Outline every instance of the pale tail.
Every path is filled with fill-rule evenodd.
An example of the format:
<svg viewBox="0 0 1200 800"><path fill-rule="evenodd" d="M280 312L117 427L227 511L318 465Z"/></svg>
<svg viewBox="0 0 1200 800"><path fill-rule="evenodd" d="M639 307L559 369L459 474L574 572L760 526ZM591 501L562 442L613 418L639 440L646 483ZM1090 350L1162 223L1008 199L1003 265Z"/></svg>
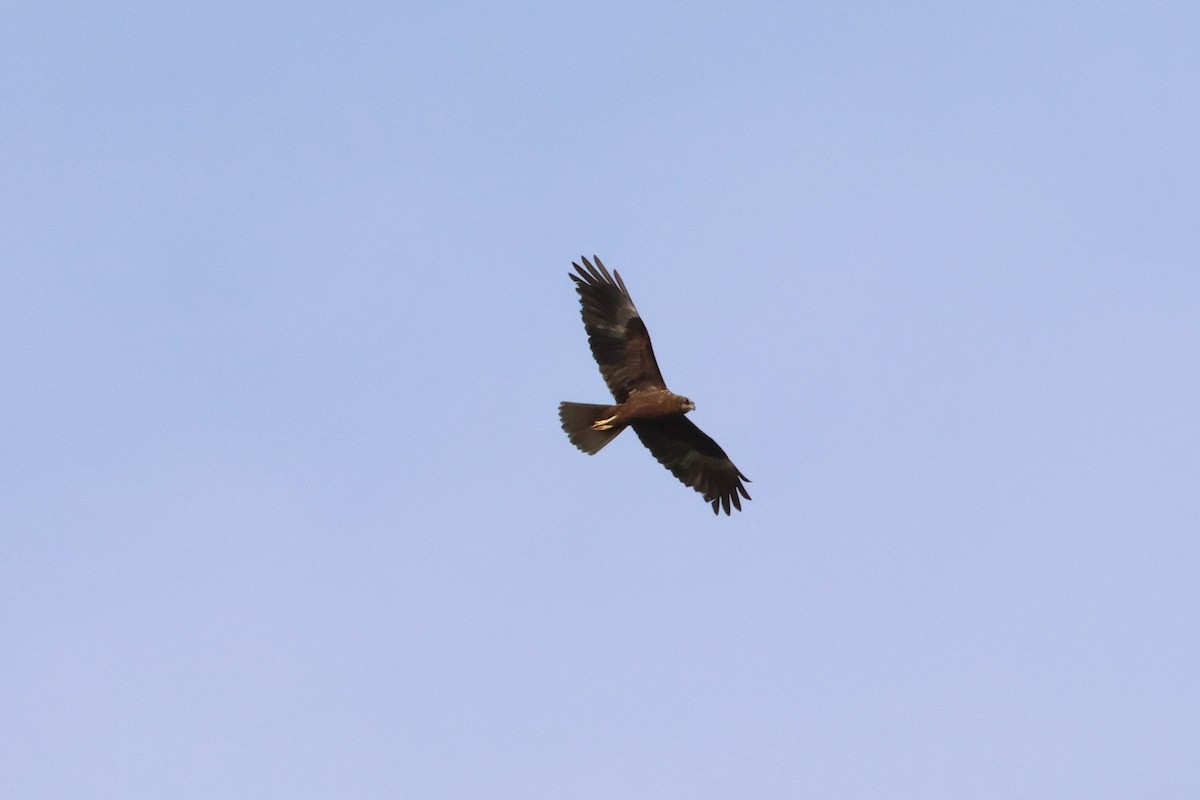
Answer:
<svg viewBox="0 0 1200 800"><path fill-rule="evenodd" d="M619 426L603 431L594 431L591 426L594 422L605 417L611 406L568 402L561 402L559 408L559 414L563 429L577 448L590 455L596 453L620 433L624 426Z"/></svg>

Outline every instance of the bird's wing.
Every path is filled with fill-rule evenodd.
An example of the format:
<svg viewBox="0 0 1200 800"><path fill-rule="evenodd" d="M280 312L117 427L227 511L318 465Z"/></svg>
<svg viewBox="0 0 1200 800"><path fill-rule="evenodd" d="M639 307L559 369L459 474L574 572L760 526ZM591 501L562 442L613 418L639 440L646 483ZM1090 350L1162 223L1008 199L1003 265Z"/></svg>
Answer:
<svg viewBox="0 0 1200 800"><path fill-rule="evenodd" d="M592 352L607 384L618 403L624 402L632 391L649 388L666 388L653 352L649 335L619 274L609 272L598 258L594 257L595 265L582 257L583 266L572 263L578 274L569 273L580 296L582 316Z"/></svg>
<svg viewBox="0 0 1200 800"><path fill-rule="evenodd" d="M730 514L730 505L741 511L741 498L751 499L742 481L750 482L734 465L719 445L683 415L673 415L655 419L632 422L635 433L656 458L682 482L703 495L705 501L711 502L715 514L721 509Z"/></svg>

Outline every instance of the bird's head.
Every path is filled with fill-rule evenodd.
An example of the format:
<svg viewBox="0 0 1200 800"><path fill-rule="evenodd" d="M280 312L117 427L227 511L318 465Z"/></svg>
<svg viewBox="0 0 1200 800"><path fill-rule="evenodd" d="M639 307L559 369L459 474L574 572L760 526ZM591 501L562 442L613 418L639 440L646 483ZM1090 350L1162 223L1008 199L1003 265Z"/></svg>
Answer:
<svg viewBox="0 0 1200 800"><path fill-rule="evenodd" d="M686 397L680 396L679 401L680 409L682 413L687 413L696 409L696 407L693 401Z"/></svg>

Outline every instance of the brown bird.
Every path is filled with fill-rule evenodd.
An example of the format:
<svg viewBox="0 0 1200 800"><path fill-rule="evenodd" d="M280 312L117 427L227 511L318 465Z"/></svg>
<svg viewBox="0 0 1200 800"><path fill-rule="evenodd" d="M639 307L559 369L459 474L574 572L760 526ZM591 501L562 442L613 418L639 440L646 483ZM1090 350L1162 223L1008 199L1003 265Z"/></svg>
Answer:
<svg viewBox="0 0 1200 800"><path fill-rule="evenodd" d="M610 273L596 256L594 265L582 257L583 266L572 263L578 275L569 273L581 300L582 316L592 353L617 404L611 405L564 402L559 405L560 420L573 445L592 456L629 426L654 456L683 483L701 493L717 514L721 508L730 515L730 505L741 511L741 497L751 499L742 482L749 482L714 441L684 416L696 407L692 401L667 389L654 355L649 334L618 272Z"/></svg>

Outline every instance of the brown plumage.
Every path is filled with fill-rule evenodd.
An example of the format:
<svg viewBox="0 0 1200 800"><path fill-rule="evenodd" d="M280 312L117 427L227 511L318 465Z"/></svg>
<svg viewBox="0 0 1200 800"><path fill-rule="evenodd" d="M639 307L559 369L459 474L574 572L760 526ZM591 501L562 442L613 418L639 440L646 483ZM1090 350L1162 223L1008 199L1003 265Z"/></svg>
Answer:
<svg viewBox="0 0 1200 800"><path fill-rule="evenodd" d="M596 256L595 266L584 257L582 266L573 263L577 274L570 274L581 300L582 315L592 353L617 404L611 405L562 402L559 407L560 420L573 445L592 456L629 426L655 457L683 483L701 493L717 514L722 509L730 515L730 505L741 511L741 498L751 499L742 481L750 482L712 439L684 416L696 407L689 399L668 390L654 356L649 335L618 272L610 273Z"/></svg>

